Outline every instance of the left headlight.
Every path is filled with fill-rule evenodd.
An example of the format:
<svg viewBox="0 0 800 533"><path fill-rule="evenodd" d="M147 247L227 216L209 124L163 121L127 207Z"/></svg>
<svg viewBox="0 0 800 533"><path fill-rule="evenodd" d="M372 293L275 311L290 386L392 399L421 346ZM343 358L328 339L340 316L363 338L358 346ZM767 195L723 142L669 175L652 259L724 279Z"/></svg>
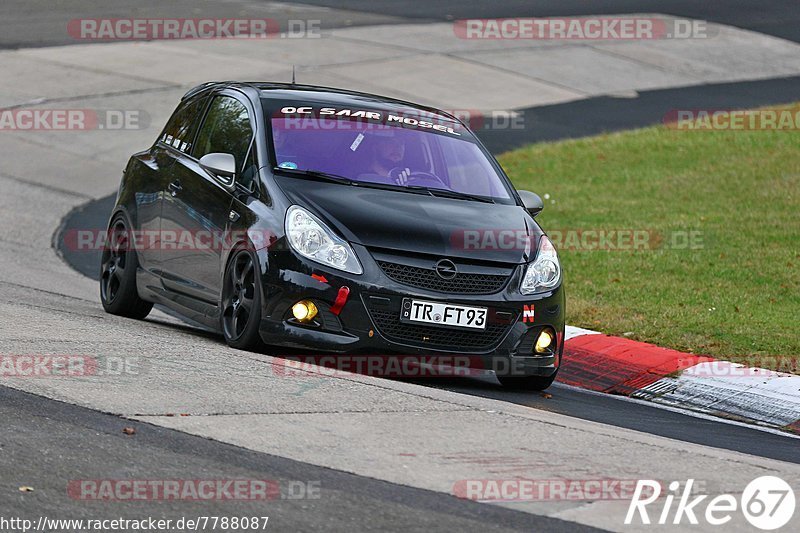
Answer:
<svg viewBox="0 0 800 533"><path fill-rule="evenodd" d="M306 210L298 206L291 206L287 211L285 222L285 228L287 239L291 248L302 256L330 267L354 274L362 274L363 270L351 246L326 226L323 222Z"/></svg>
<svg viewBox="0 0 800 533"><path fill-rule="evenodd" d="M551 290L558 286L561 280L561 268L555 248L547 236L541 236L539 244L536 259L531 263L527 265L520 289L521 293L527 295Z"/></svg>

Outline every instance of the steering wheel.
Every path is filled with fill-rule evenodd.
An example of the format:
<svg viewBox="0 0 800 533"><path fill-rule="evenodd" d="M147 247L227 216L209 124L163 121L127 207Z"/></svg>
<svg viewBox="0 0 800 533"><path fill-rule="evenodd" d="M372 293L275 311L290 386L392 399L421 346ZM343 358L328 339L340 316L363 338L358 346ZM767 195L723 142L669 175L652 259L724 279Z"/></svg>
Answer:
<svg viewBox="0 0 800 533"><path fill-rule="evenodd" d="M397 185L426 185L426 183L448 188L441 178L432 173L421 171L412 171L406 167L394 167L389 172L389 176Z"/></svg>

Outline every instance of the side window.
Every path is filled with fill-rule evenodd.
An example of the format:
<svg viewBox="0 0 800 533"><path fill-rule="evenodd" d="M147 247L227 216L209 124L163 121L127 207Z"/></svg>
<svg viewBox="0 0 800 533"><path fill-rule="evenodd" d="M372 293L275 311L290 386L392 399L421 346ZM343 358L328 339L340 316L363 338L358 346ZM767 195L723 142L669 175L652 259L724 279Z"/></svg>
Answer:
<svg viewBox="0 0 800 533"><path fill-rule="evenodd" d="M192 144L206 99L204 96L181 104L173 114L162 133L159 140L185 153L189 153L192 148Z"/></svg>
<svg viewBox="0 0 800 533"><path fill-rule="evenodd" d="M209 153L228 153L234 155L236 162L237 174L241 175L253 136L249 117L246 108L240 102L233 98L225 96L216 96L211 103L202 126L198 134L196 143L192 155L198 159Z"/></svg>

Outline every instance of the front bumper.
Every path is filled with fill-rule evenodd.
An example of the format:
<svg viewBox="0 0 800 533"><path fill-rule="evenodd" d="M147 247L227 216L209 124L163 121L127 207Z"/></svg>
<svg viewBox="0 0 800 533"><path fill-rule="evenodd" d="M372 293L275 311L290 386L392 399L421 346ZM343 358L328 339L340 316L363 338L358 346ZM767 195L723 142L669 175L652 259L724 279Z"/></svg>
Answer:
<svg viewBox="0 0 800 533"><path fill-rule="evenodd" d="M325 267L298 257L285 247L277 246L262 252L264 302L260 332L266 344L300 350L303 357L332 353L383 357L392 355L458 357L460 362L469 359L471 367L494 371L499 375L553 375L559 366L563 348L565 301L563 288L531 296L521 295L518 290L523 270L521 266L515 269L504 289L490 295L448 294L405 285L389 278L362 245L352 245L365 269L362 275L353 275ZM403 299L407 297L488 308L487 325L484 331L401 323L399 319ZM320 312L315 325L305 325L293 320L290 308L301 299L313 300ZM556 348L548 354L536 355L532 349L537 335L546 326L556 331ZM342 287L350 289L347 300L338 314L330 311Z"/></svg>

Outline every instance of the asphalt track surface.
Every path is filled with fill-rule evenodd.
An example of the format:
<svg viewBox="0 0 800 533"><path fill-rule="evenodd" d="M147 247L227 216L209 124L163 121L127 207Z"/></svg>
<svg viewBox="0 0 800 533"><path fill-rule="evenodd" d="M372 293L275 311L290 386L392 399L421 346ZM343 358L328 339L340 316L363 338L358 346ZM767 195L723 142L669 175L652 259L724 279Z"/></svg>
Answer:
<svg viewBox="0 0 800 533"><path fill-rule="evenodd" d="M91 18L268 18L278 22L282 31L287 30L287 20L319 20L321 29L402 22L401 18L386 15L329 9L325 7L297 6L260 0L172 0L168 2L157 0L137 0L133 2L126 0L63 0L56 2L49 0L4 0L0 22L0 49L8 49L79 44L83 44L70 36L65 25L65 20Z"/></svg>
<svg viewBox="0 0 800 533"><path fill-rule="evenodd" d="M422 2L415 0L383 1L367 0L298 0L304 4L322 6L419 19L446 20L474 18L529 17L547 17L616 14L659 13L722 23L800 42L800 10L795 0L590 0L505 0L495 1L431 0Z"/></svg>
<svg viewBox="0 0 800 533"><path fill-rule="evenodd" d="M262 0L233 0L222 2L211 0L178 0L167 2L156 0L139 0L133 4L126 0L63 0L56 3L49 0L4 0L4 16L0 23L0 48L11 48L78 44L65 31L63 19L145 16L150 18L167 17L231 17L231 12L243 16L262 16L284 22L290 18L321 20L323 28L416 21L437 21L470 18L569 16L655 12L717 22L800 42L800 11L795 0L662 0L509 0L491 1L469 0L300 0L296 3L308 5L308 10L303 10L278 4L274 7Z"/></svg>
<svg viewBox="0 0 800 533"><path fill-rule="evenodd" d="M346 530L375 529L497 531L527 530L570 531L589 530L577 524L461 500L453 497L318 467L112 416L0 386L0 479L7 480L28 479L36 491L22 494L6 483L0 513L65 518L161 515L165 517L189 516L195 510L191 504L163 502L78 506L65 493L63 485L79 471L84 478L105 477L109 471L119 470L120 477L183 478L202 472L204 478L264 478L280 480L320 479L327 492L323 500L277 500L264 504L241 502L196 505L196 515L272 515L271 524L281 525L281 517L292 517L280 530ZM717 21L798 41L800 34L800 11L793 2L727 2L723 5L685 1L649 2L638 1L574 2L400 2L386 3L347 0L335 2L302 2L353 10L353 15L329 17L323 26L390 23L409 18L437 20L476 17L568 15L591 13L659 12ZM491 380L440 380L418 384L490 398L671 438L800 464L799 440L558 385L549 390L553 397L507 392ZM495 153L531 142L579 136L658 123L664 101L689 107L699 98L706 107L711 93L722 107L748 107L788 102L800 98L800 78L781 79L640 93L637 99L602 97L579 102L524 110L526 130L478 132ZM33 10L51 6L51 2L8 2L19 6L18 19L7 18L0 47L41 46L70 43L69 39L47 30L51 20ZM54 10L72 10L73 17L131 15L127 2L60 2ZM66 227L104 227L114 197L108 197L75 210L65 221ZM137 3L137 9L162 10L161 16L177 16L181 9L208 16L216 8L213 2L148 2ZM64 258L82 274L95 278L97 260L88 253ZM138 429L135 436L123 436L120 427L131 425ZM33 13L33 26L15 23L25 19L26 9ZM323 18L322 12L308 11L303 18ZM63 31L63 17L52 17ZM260 2L232 2L247 7Z"/></svg>
<svg viewBox="0 0 800 533"><path fill-rule="evenodd" d="M248 450L175 431L124 419L0 386L0 416L3 426L17 428L13 437L0 436L0 452L7 459L0 461L0 480L24 479L34 492L21 492L5 483L0 508L0 516L45 517L61 519L85 519L124 518L134 520L150 516L174 520L207 516L269 517L268 531L344 531L375 530L430 531L446 529L454 531L497 532L543 530L561 532L599 531L587 526L456 498L445 494L398 485ZM80 474L80 480L106 479L109 472L116 472L121 479L245 479L266 480L281 486L282 497L253 501L83 501L74 499L63 489ZM312 481L311 490L319 490L320 498L293 499L291 494L301 494L297 481ZM126 435L121 431L126 427L134 427L135 435Z"/></svg>
<svg viewBox="0 0 800 533"><path fill-rule="evenodd" d="M582 137L604 133L643 127L663 123L666 109L746 109L794 102L800 99L800 77L782 78L731 83L709 84L682 88L642 91L638 92L635 98L603 96L562 104L535 107L519 110L525 129L485 129L477 132L484 144L496 154L532 143Z"/></svg>

